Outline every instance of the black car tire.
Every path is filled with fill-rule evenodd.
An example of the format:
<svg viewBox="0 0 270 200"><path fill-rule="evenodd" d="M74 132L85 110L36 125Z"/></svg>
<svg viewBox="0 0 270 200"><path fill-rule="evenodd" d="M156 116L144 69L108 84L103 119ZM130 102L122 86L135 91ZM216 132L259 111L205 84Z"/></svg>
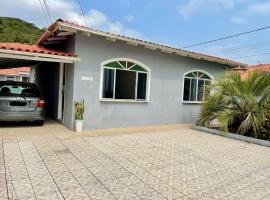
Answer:
<svg viewBox="0 0 270 200"><path fill-rule="evenodd" d="M44 124L44 120L37 120L39 121L35 121L35 124L38 126L43 126Z"/></svg>

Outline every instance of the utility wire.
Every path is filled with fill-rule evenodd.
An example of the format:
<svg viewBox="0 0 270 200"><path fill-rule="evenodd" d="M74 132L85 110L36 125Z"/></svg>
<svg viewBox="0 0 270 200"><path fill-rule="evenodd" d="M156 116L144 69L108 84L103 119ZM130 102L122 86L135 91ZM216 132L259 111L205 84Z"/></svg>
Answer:
<svg viewBox="0 0 270 200"><path fill-rule="evenodd" d="M265 47L268 47L270 43L265 43L263 44L253 45L241 48L239 48L232 50L226 51L222 51L219 53L230 54L241 51L253 50Z"/></svg>
<svg viewBox="0 0 270 200"><path fill-rule="evenodd" d="M43 0L43 2L45 6L46 11L49 19L52 24L53 20L50 13L49 7L46 0Z"/></svg>
<svg viewBox="0 0 270 200"><path fill-rule="evenodd" d="M193 47L202 45L212 43L223 40L232 38L248 34L260 31L267 29L270 29L270 26L265 26L267 27L264 27L256 29L249 31L236 34L220 38L212 40L211 40L204 42L199 43L187 46L182 47L182 49L185 49Z"/></svg>
<svg viewBox="0 0 270 200"><path fill-rule="evenodd" d="M222 53L230 52L238 50L247 49L252 47L256 47L265 46L269 44L270 44L269 40L268 42L263 42L253 43L241 45L228 48L226 48L218 50L218 52L224 52Z"/></svg>
<svg viewBox="0 0 270 200"><path fill-rule="evenodd" d="M270 52L266 52L268 53L255 54L246 56L231 58L234 59L238 59L250 57L255 57L265 55L269 55L270 53Z"/></svg>
<svg viewBox="0 0 270 200"><path fill-rule="evenodd" d="M41 5L42 10L46 21L47 25L49 25L48 16L46 13L44 6L44 5L41 0L38 0Z"/></svg>
<svg viewBox="0 0 270 200"><path fill-rule="evenodd" d="M77 0L78 3L81 11L82 16L84 20L86 27L88 27L88 24L85 17L84 10L83 12L82 6L80 2L80 0Z"/></svg>

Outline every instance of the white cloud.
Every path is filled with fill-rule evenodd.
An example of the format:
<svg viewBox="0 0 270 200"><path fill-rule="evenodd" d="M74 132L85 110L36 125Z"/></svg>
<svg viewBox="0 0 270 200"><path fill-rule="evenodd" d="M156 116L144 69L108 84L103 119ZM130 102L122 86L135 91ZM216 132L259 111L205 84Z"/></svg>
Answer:
<svg viewBox="0 0 270 200"><path fill-rule="evenodd" d="M266 16L266 15L270 16L270 4L269 0L260 1L254 0L185 0L183 4L181 4L178 11L181 16L185 19L189 19L190 18L198 13L215 12L222 12L231 11L237 13L230 17L231 22L237 24L243 24L247 22L251 18L255 16L257 17L262 15Z"/></svg>
<svg viewBox="0 0 270 200"><path fill-rule="evenodd" d="M231 18L231 22L235 23L236 24L242 24L246 23L247 19L246 17L238 15L239 16L234 16Z"/></svg>
<svg viewBox="0 0 270 200"><path fill-rule="evenodd" d="M41 27L47 27L48 25L47 21L49 21L45 17L39 0L10 0L8 1L0 1L0 6L1 10L0 12L0 16L4 16L15 17L20 18L32 22ZM139 32L135 30L129 28L125 26L119 21L113 21L108 18L105 13L95 9L90 9L92 10L85 11L85 18L89 27L105 31L113 32L113 33L126 35L132 37L140 37L144 36ZM79 7L74 1L70 0L47 0L51 17L55 20L59 18L62 18L82 25L86 25L84 19L81 14Z"/></svg>
<svg viewBox="0 0 270 200"><path fill-rule="evenodd" d="M128 22L134 21L135 19L136 18L132 15L128 15L123 18L123 19Z"/></svg>
<svg viewBox="0 0 270 200"><path fill-rule="evenodd" d="M237 15L233 16L231 19L232 22L238 24L243 24L247 22L249 18L252 18L253 16L264 15L269 15L270 11L270 2L264 2L260 3L257 3L248 5L246 8Z"/></svg>
<svg viewBox="0 0 270 200"><path fill-rule="evenodd" d="M201 11L204 10L213 10L228 9L233 9L237 1L244 1L242 0L189 0L184 4L180 5L179 10L179 14L185 18L189 18L196 13Z"/></svg>
<svg viewBox="0 0 270 200"><path fill-rule="evenodd" d="M110 21L105 14L97 10L93 9L86 13L85 15L85 19L87 23L90 27L95 28L101 30L107 31L118 34L121 34L132 37L142 38L143 36L140 32L125 27L121 22L117 21ZM86 25L83 17L78 13L74 12L70 12L66 17L66 19L73 21L82 25Z"/></svg>
<svg viewBox="0 0 270 200"><path fill-rule="evenodd" d="M249 13L264 14L269 14L270 10L270 2L263 2L265 3L260 3L252 4L247 8L247 12Z"/></svg>

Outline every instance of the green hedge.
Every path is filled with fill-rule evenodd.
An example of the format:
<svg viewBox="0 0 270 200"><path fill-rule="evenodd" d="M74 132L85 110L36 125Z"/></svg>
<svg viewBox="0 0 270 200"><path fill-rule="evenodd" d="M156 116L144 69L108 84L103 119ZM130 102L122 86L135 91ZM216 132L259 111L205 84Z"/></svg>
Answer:
<svg viewBox="0 0 270 200"><path fill-rule="evenodd" d="M270 142L270 103L266 106L265 110L267 118L266 122L264 124L260 129L258 136L259 139L269 140Z"/></svg>

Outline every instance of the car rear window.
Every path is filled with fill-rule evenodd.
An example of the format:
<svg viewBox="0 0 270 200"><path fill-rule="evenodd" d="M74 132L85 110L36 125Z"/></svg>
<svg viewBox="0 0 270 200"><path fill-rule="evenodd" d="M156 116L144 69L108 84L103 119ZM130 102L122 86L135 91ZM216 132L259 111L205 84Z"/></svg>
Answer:
<svg viewBox="0 0 270 200"><path fill-rule="evenodd" d="M32 97L38 97L40 96L36 86L35 85L22 83L23 84L13 83L1 83L0 86L0 96L15 96Z"/></svg>

